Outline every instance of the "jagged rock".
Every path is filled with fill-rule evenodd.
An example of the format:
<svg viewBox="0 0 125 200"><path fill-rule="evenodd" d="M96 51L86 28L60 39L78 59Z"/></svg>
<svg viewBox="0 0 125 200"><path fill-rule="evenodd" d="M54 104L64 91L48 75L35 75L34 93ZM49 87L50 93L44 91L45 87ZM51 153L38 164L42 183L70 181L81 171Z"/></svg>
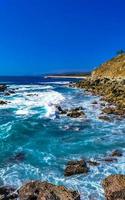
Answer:
<svg viewBox="0 0 125 200"><path fill-rule="evenodd" d="M84 114L83 109L82 107L77 107L69 110L67 109L63 110L61 106L57 106L57 109L59 113L63 115L64 114L68 116L68 117L75 118L81 117L85 116L85 112Z"/></svg>
<svg viewBox="0 0 125 200"><path fill-rule="evenodd" d="M15 200L16 200L18 196L18 195L15 191L15 189L8 186L3 186L1 187L0 188L0 199L3 200L12 200L10 199Z"/></svg>
<svg viewBox="0 0 125 200"><path fill-rule="evenodd" d="M70 110L72 111L68 111L67 116L73 118L75 118L84 117L85 115L83 111L75 110Z"/></svg>
<svg viewBox="0 0 125 200"><path fill-rule="evenodd" d="M103 160L106 162L116 162L118 160L116 158L108 157Z"/></svg>
<svg viewBox="0 0 125 200"><path fill-rule="evenodd" d="M81 173L85 174L89 171L86 163L84 160L79 160L81 161L69 161L67 164L64 174L65 176L69 176L79 174L83 174Z"/></svg>
<svg viewBox="0 0 125 200"><path fill-rule="evenodd" d="M125 200L125 175L111 175L109 176L105 179L104 179L102 184L105 192L105 196L107 200Z"/></svg>
<svg viewBox="0 0 125 200"><path fill-rule="evenodd" d="M0 84L0 92L4 92L7 88L8 87L4 84Z"/></svg>
<svg viewBox="0 0 125 200"><path fill-rule="evenodd" d="M111 122L111 120L108 116L102 115L101 114L98 118L101 120L102 120L106 121Z"/></svg>
<svg viewBox="0 0 125 200"><path fill-rule="evenodd" d="M69 190L63 186L57 186L50 183L37 181L32 181L22 186L19 190L19 199L22 200L80 200L80 196L78 192Z"/></svg>
<svg viewBox="0 0 125 200"><path fill-rule="evenodd" d="M94 161L90 160L86 162L91 166L99 166L100 164L101 163Z"/></svg>
<svg viewBox="0 0 125 200"><path fill-rule="evenodd" d="M7 102L2 100L0 100L0 105L4 105L8 103Z"/></svg>
<svg viewBox="0 0 125 200"><path fill-rule="evenodd" d="M122 152L120 150L116 150L112 152L111 156L116 157L121 157L122 156Z"/></svg>

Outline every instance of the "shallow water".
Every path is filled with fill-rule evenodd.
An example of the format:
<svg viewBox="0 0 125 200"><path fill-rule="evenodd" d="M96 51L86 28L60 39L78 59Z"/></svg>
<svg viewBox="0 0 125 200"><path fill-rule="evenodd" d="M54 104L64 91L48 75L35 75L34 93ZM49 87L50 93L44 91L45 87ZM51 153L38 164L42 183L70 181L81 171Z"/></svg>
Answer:
<svg viewBox="0 0 125 200"><path fill-rule="evenodd" d="M0 106L0 153L0 184L11 185L18 187L26 181L34 179L46 180L55 184L62 184L68 187L79 191L82 199L91 200L89 199L104 200L103 190L101 185L102 179L111 174L121 173L125 173L125 161L124 157L119 158L118 162L108 163L101 161L105 156L110 154L113 149L121 149L124 153L125 145L124 137L125 133L125 120L113 120L112 123L102 121L97 118L101 112L99 103L95 105L91 104L95 100L99 101L99 97L95 97L79 89L68 88L66 84L67 84L69 80L61 81L63 80L49 80L44 81L41 78L37 79L18 79L12 78L5 81L10 87L16 89L16 93L9 96L5 96L1 94L1 99L9 101L8 105ZM97 167L90 167L90 172L86 175L81 175L69 177L64 177L64 171L67 161L74 159L82 159L80 158L90 159L94 159L102 163ZM56 105L60 105L64 108L69 108L81 106L85 109L87 119L72 119L65 116L59 116L56 110ZM20 151L22 156L20 160L14 158Z"/></svg>

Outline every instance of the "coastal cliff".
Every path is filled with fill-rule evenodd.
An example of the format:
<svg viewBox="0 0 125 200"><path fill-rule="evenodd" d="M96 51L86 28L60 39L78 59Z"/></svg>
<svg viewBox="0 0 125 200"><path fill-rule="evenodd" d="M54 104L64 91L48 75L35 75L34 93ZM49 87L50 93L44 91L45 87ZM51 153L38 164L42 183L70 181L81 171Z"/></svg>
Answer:
<svg viewBox="0 0 125 200"><path fill-rule="evenodd" d="M92 72L92 78L105 78L103 77L116 79L119 78L125 78L125 54L120 54L122 55L119 55L106 62L101 65L96 69Z"/></svg>

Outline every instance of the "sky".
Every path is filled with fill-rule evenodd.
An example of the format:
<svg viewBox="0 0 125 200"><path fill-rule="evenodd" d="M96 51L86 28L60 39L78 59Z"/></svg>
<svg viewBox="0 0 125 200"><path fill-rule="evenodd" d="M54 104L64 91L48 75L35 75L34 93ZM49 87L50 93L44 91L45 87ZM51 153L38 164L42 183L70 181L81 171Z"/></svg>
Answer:
<svg viewBox="0 0 125 200"><path fill-rule="evenodd" d="M45 73L79 72L90 71L102 63L116 55L116 52L120 49L125 49L125 0L0 0L0 75L39 75Z"/></svg>

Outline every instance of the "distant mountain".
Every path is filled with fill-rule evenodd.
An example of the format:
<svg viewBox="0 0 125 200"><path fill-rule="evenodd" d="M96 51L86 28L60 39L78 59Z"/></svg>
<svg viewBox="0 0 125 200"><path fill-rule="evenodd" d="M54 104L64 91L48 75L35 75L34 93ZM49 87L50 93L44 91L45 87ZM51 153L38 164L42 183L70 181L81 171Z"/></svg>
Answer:
<svg viewBox="0 0 125 200"><path fill-rule="evenodd" d="M92 72L92 77L95 78L105 78L103 77L112 78L125 78L125 54L120 54L122 55L119 55L106 62L100 66Z"/></svg>

